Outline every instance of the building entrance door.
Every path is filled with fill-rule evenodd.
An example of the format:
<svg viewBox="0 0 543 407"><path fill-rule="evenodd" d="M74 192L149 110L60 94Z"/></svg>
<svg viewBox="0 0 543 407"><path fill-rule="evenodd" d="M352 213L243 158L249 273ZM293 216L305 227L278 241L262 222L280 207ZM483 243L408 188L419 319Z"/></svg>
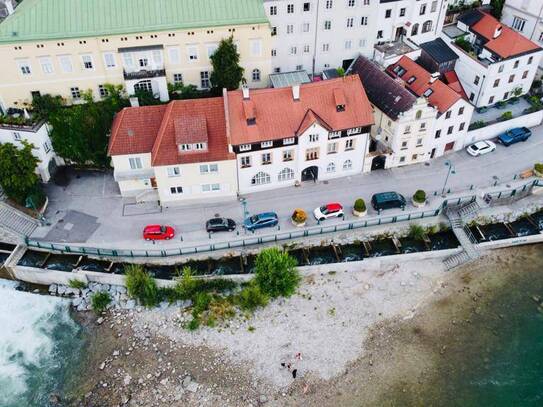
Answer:
<svg viewBox="0 0 543 407"><path fill-rule="evenodd" d="M318 170L319 170L317 166L312 166L303 170L301 176L301 181L303 182L308 181L312 181L316 182L318 178Z"/></svg>

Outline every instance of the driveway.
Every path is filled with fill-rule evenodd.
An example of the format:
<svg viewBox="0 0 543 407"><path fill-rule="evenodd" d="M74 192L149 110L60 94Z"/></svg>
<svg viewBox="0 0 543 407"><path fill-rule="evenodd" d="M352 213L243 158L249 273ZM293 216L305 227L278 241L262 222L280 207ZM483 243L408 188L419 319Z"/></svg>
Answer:
<svg viewBox="0 0 543 407"><path fill-rule="evenodd" d="M179 246L181 241L185 244L197 244L237 239L246 232L218 233L210 238L204 228L205 221L216 215L233 218L239 224L243 218L243 208L238 200L209 204L199 204L162 210L154 205L126 206L110 173L78 173L66 188L49 185L46 190L50 201L46 216L52 226L37 229L32 237L46 240L49 233L58 241L75 242L69 238L77 235L77 241L92 246L102 247L158 249ZM368 216L376 215L369 203L373 193L388 191L396 191L405 195L408 201L417 188L425 190L429 197L431 208L439 201L434 196L441 194L449 168L444 162L450 161L456 173L450 175L446 189L453 193L509 183L516 174L533 167L533 163L543 161L543 126L533 128L533 135L528 141L508 147L498 145L495 152L481 157L471 157L464 151L455 152L427 163L386 170L315 183L305 183L300 187L291 187L246 195L248 212L276 211L281 219L280 226L281 231L294 230L289 218L294 208L303 208L308 214L308 226L317 225L316 220L312 216L313 209L327 202L338 201L345 205L346 219L354 220L350 211L356 198L364 198L368 207ZM142 227L150 223L168 224L176 227L177 235L175 241L154 243L142 241L141 236ZM57 223L70 216L70 226L64 238ZM330 225L342 221L337 219L325 220L324 225ZM269 233L273 230L264 230L256 234Z"/></svg>

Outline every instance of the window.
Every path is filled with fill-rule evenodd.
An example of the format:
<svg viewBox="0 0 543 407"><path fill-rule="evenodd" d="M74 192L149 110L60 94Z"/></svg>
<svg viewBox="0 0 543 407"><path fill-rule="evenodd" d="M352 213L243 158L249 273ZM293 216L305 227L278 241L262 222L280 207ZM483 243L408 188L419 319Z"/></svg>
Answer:
<svg viewBox="0 0 543 407"><path fill-rule="evenodd" d="M111 69L116 67L115 57L113 53L104 53L103 55L105 67L108 69Z"/></svg>
<svg viewBox="0 0 543 407"><path fill-rule="evenodd" d="M271 182L271 179L269 174L263 172L259 172L252 178L251 183L253 185L260 185L267 184Z"/></svg>
<svg viewBox="0 0 543 407"><path fill-rule="evenodd" d="M387 9L385 12L385 18L390 18L391 16L392 11L391 9Z"/></svg>
<svg viewBox="0 0 543 407"><path fill-rule="evenodd" d="M52 149L52 148L48 142L44 142L46 143L43 143L43 148L45 152L45 153L49 153Z"/></svg>
<svg viewBox="0 0 543 407"><path fill-rule="evenodd" d="M261 142L261 148L265 148L272 147L273 145L273 141L263 141L265 142Z"/></svg>
<svg viewBox="0 0 543 407"><path fill-rule="evenodd" d="M81 98L81 94L79 88L77 87L71 87L70 89L71 95L74 100L79 100Z"/></svg>
<svg viewBox="0 0 543 407"><path fill-rule="evenodd" d="M538 41L541 42L543 41L543 33L542 31L539 35L539 37Z"/></svg>
<svg viewBox="0 0 543 407"><path fill-rule="evenodd" d="M143 68L148 66L149 62L147 58L145 57L141 57L143 58L139 58L138 61L139 67L141 67Z"/></svg>
<svg viewBox="0 0 543 407"><path fill-rule="evenodd" d="M252 72L252 81L255 82L259 82L261 79L261 73L259 69L254 69Z"/></svg>
<svg viewBox="0 0 543 407"><path fill-rule="evenodd" d="M210 88L210 81L209 72L207 71L201 71L200 74L201 84L201 88L206 89Z"/></svg>
<svg viewBox="0 0 543 407"><path fill-rule="evenodd" d="M355 0L348 0L348 7L354 7L355 5Z"/></svg>
<svg viewBox="0 0 543 407"><path fill-rule="evenodd" d="M513 83L515 78L515 75L513 74L509 76L508 84L509 83Z"/></svg>
<svg viewBox="0 0 543 407"><path fill-rule="evenodd" d="M432 22L433 21L429 20L425 22L422 27L422 33L430 32L432 29Z"/></svg>
<svg viewBox="0 0 543 407"><path fill-rule="evenodd" d="M294 13L294 5L292 4L288 4L287 7L287 13L290 14Z"/></svg>
<svg viewBox="0 0 543 407"><path fill-rule="evenodd" d="M202 191L203 192L215 192L220 191L220 184L216 183L214 184L205 184L201 185Z"/></svg>
<svg viewBox="0 0 543 407"><path fill-rule="evenodd" d="M447 135L448 135L452 134L454 127L455 126L449 126L447 131Z"/></svg>
<svg viewBox="0 0 543 407"><path fill-rule="evenodd" d="M381 30L380 29L377 33L377 39L382 39L383 37L383 31Z"/></svg>
<svg viewBox="0 0 543 407"><path fill-rule="evenodd" d="M180 55L180 51L178 47L171 47L169 48L168 49L169 59L171 64L180 64L181 60Z"/></svg>
<svg viewBox="0 0 543 407"><path fill-rule="evenodd" d="M491 96L489 99L489 103L488 101L489 104L493 104L494 100L494 96Z"/></svg>
<svg viewBox="0 0 543 407"><path fill-rule="evenodd" d="M423 138L418 138L416 143L416 147L418 147L422 146L423 140Z"/></svg>
<svg viewBox="0 0 543 407"><path fill-rule="evenodd" d="M470 101L473 101L475 96L476 95L472 92L471 91L469 98Z"/></svg>
<svg viewBox="0 0 543 407"><path fill-rule="evenodd" d="M109 93L105 85L101 84L99 85L98 86L98 92L100 97L103 98L107 97Z"/></svg>
<svg viewBox="0 0 543 407"><path fill-rule="evenodd" d="M211 58L215 52L217 50L218 46L217 44L208 44L206 48L207 50L207 54L208 58Z"/></svg>
<svg viewBox="0 0 543 407"><path fill-rule="evenodd" d="M270 6L270 15L277 15L277 6Z"/></svg>
<svg viewBox="0 0 543 407"><path fill-rule="evenodd" d="M478 75L476 75L474 80L474 84L477 85L479 84L480 78Z"/></svg>
<svg viewBox="0 0 543 407"><path fill-rule="evenodd" d="M346 26L348 28L352 28L354 23L354 18L350 17L348 19L347 17Z"/></svg>
<svg viewBox="0 0 543 407"><path fill-rule="evenodd" d="M296 46L292 46L291 48L290 46L290 54L292 55L296 55L297 53L297 48Z"/></svg>
<svg viewBox="0 0 543 407"><path fill-rule="evenodd" d="M404 129L404 134L409 134L411 132L411 128L410 125L406 125Z"/></svg>
<svg viewBox="0 0 543 407"><path fill-rule="evenodd" d="M129 163L130 167L132 170L141 169L142 167L142 165L141 158L137 157L133 157L129 158Z"/></svg>
<svg viewBox="0 0 543 407"><path fill-rule="evenodd" d="M351 170L352 168L352 161L350 160L346 160L343 164L343 170L346 171Z"/></svg>
<svg viewBox="0 0 543 407"><path fill-rule="evenodd" d="M417 120L421 118L422 114L422 111L420 110L416 112L415 119L417 119Z"/></svg>
<svg viewBox="0 0 543 407"><path fill-rule="evenodd" d="M451 111L447 111L446 114L445 118L448 119L450 118L452 113Z"/></svg>
<svg viewBox="0 0 543 407"><path fill-rule="evenodd" d="M458 115L462 115L464 112L464 107L460 107L458 113Z"/></svg>
<svg viewBox="0 0 543 407"><path fill-rule="evenodd" d="M408 84L411 84L415 82L417 78L415 77L417 76L411 76L407 81Z"/></svg>
<svg viewBox="0 0 543 407"><path fill-rule="evenodd" d="M309 53L310 51L310 45L304 45L303 50L304 53Z"/></svg>
<svg viewBox="0 0 543 407"><path fill-rule="evenodd" d="M319 135L317 134L310 134L309 137L309 141L312 142L317 142L319 139Z"/></svg>
<svg viewBox="0 0 543 407"><path fill-rule="evenodd" d="M326 169L327 173L333 173L337 170L336 169L335 163L332 162L328 164Z"/></svg>
<svg viewBox="0 0 543 407"><path fill-rule="evenodd" d="M92 56L90 55L82 55L81 58L82 58L83 68L86 70L91 70L93 69L93 65Z"/></svg>
<svg viewBox="0 0 543 407"><path fill-rule="evenodd" d="M73 71L73 69L72 64L70 56L65 55L63 56L59 56L59 64L61 68L61 70L65 73L69 73Z"/></svg>
<svg viewBox="0 0 543 407"><path fill-rule="evenodd" d="M22 75L30 75L31 73L31 67L29 62L25 60L19 60L18 63L19 69Z"/></svg>
<svg viewBox="0 0 543 407"><path fill-rule="evenodd" d="M180 73L175 73L174 72L173 77L174 84L183 84L183 75Z"/></svg>
<svg viewBox="0 0 543 407"><path fill-rule="evenodd" d="M522 32L525 26L526 20L515 16L513 20L513 22L512 27L516 30Z"/></svg>
<svg viewBox="0 0 543 407"><path fill-rule="evenodd" d="M287 145L294 144L295 140L295 138L293 137L289 138L287 138L283 139L283 145Z"/></svg>
<svg viewBox="0 0 543 407"><path fill-rule="evenodd" d="M433 89L429 88L423 93L423 94L424 97L428 97L432 95L433 93Z"/></svg>
<svg viewBox="0 0 543 407"><path fill-rule="evenodd" d="M407 148L408 143L407 141L403 141L401 147L402 150L406 150Z"/></svg>
<svg viewBox="0 0 543 407"><path fill-rule="evenodd" d="M522 79L526 79L528 75L529 71L524 71L522 77Z"/></svg>
<svg viewBox="0 0 543 407"><path fill-rule="evenodd" d="M286 34L292 34L294 31L294 26L292 24L288 24L286 28L287 28L286 32L288 33Z"/></svg>
<svg viewBox="0 0 543 407"><path fill-rule="evenodd" d="M261 157L262 166L263 165L268 165L272 163L271 154L272 153L263 153Z"/></svg>
<svg viewBox="0 0 543 407"><path fill-rule="evenodd" d="M345 141L345 149L346 151L355 149L354 148L354 139L349 139Z"/></svg>
<svg viewBox="0 0 543 407"><path fill-rule="evenodd" d="M324 30L330 30L331 28L331 22L330 20L326 20L324 23Z"/></svg>
<svg viewBox="0 0 543 407"><path fill-rule="evenodd" d="M362 26L366 26L368 23L368 17L366 16L362 16L361 19L361 24Z"/></svg>
<svg viewBox="0 0 543 407"><path fill-rule="evenodd" d="M277 28L278 27L274 26L272 27L271 28L271 36L276 36L277 34Z"/></svg>
<svg viewBox="0 0 543 407"><path fill-rule="evenodd" d="M533 61L533 56L530 56L527 62L528 65L532 63Z"/></svg>
<svg viewBox="0 0 543 407"><path fill-rule="evenodd" d="M254 40L250 40L250 44L251 54L253 56L261 56L261 40L257 39L252 39Z"/></svg>
<svg viewBox="0 0 543 407"><path fill-rule="evenodd" d="M344 45L345 49L351 49L352 47L352 41L350 40L346 40Z"/></svg>
<svg viewBox="0 0 543 407"><path fill-rule="evenodd" d="M399 163L400 162L401 163L405 162L405 156L404 156L400 157Z"/></svg>
<svg viewBox="0 0 543 407"><path fill-rule="evenodd" d="M435 134L435 139L439 139L441 135L441 130L437 130Z"/></svg>
<svg viewBox="0 0 543 407"><path fill-rule="evenodd" d="M331 9L333 6L333 1L331 0L326 0L326 6L325 4L326 9Z"/></svg>
<svg viewBox="0 0 543 407"><path fill-rule="evenodd" d="M218 173L218 164L204 164L200 165L200 173L201 175L205 175L211 173Z"/></svg>
<svg viewBox="0 0 543 407"><path fill-rule="evenodd" d="M426 123L424 122L420 124L419 132L420 131L424 131L426 127Z"/></svg>
<svg viewBox="0 0 543 407"><path fill-rule="evenodd" d="M180 186L173 186L175 187L170 187L170 194L174 195L183 193L183 188Z"/></svg>
<svg viewBox="0 0 543 407"><path fill-rule="evenodd" d="M426 4L421 4L420 8L419 15L424 15L426 12Z"/></svg>
<svg viewBox="0 0 543 407"><path fill-rule="evenodd" d="M306 161L308 161L315 160L319 158L319 148L312 148L306 150Z"/></svg>
<svg viewBox="0 0 543 407"><path fill-rule="evenodd" d="M504 95L503 99L506 100L509 98L509 92L505 92Z"/></svg>
<svg viewBox="0 0 543 407"><path fill-rule="evenodd" d="M327 152L328 154L332 154L337 153L338 143L336 142L332 142L334 143L328 143L327 148Z"/></svg>
<svg viewBox="0 0 543 407"><path fill-rule="evenodd" d="M305 12L310 11L310 4L309 2L305 2L303 5L303 11Z"/></svg>
<svg viewBox="0 0 543 407"><path fill-rule="evenodd" d="M367 44L367 40L365 39L360 39L359 42L359 47L361 48L365 48Z"/></svg>
<svg viewBox="0 0 543 407"><path fill-rule="evenodd" d="M437 9L437 3L439 2L435 1L432 1L431 6L431 12L435 12Z"/></svg>
<svg viewBox="0 0 543 407"><path fill-rule="evenodd" d="M400 11L399 15L400 17L404 17L406 14L406 8L401 8Z"/></svg>
<svg viewBox="0 0 543 407"><path fill-rule="evenodd" d="M134 92L142 91L145 92L153 93L151 80L142 80L144 81L140 81L135 84L134 85Z"/></svg>
<svg viewBox="0 0 543 407"><path fill-rule="evenodd" d="M206 150L207 148L207 143L203 142L199 142L201 143L197 143L193 144L195 150Z"/></svg>
<svg viewBox="0 0 543 407"><path fill-rule="evenodd" d="M241 168L247 168L251 167L251 157L249 156L244 156L242 157L241 158Z"/></svg>
<svg viewBox="0 0 543 407"><path fill-rule="evenodd" d="M302 31L305 32L309 32L310 26L310 24L308 23L303 23L302 27Z"/></svg>
<svg viewBox="0 0 543 407"><path fill-rule="evenodd" d="M329 44L327 43L323 44L322 45L322 51L324 52L328 52L329 50Z"/></svg>
<svg viewBox="0 0 543 407"><path fill-rule="evenodd" d="M413 161L417 159L418 155L419 154L414 154L413 153L412 158Z"/></svg>
<svg viewBox="0 0 543 407"><path fill-rule="evenodd" d="M251 145L249 144L239 145L239 150L240 152L245 151L250 151L251 149Z"/></svg>
<svg viewBox="0 0 543 407"><path fill-rule="evenodd" d="M198 59L198 50L196 46L190 46L188 47L187 48L187 54L190 62Z"/></svg>
<svg viewBox="0 0 543 407"><path fill-rule="evenodd" d="M18 132L13 132L13 137L15 141L21 141L22 139L21 134Z"/></svg>
<svg viewBox="0 0 543 407"><path fill-rule="evenodd" d="M519 60L516 60L514 63L514 69L518 68L519 64Z"/></svg>
<svg viewBox="0 0 543 407"><path fill-rule="evenodd" d="M465 122L464 122L460 124L459 127L459 131L463 131L465 127Z"/></svg>
<svg viewBox="0 0 543 407"><path fill-rule="evenodd" d="M501 73L503 72L504 68L505 65L503 64L499 66L498 72Z"/></svg>
<svg viewBox="0 0 543 407"><path fill-rule="evenodd" d="M180 168L178 167L168 167L167 170L168 177L176 177L180 176Z"/></svg>
<svg viewBox="0 0 543 407"><path fill-rule="evenodd" d="M127 68L132 68L134 65L134 63L132 55L129 53L124 53L123 56L124 66Z"/></svg>
<svg viewBox="0 0 543 407"><path fill-rule="evenodd" d="M278 181L283 181L292 180L294 177L294 172L292 169L288 168L284 168L284 169L280 171L278 177Z"/></svg>
<svg viewBox="0 0 543 407"><path fill-rule="evenodd" d="M40 64L42 68L42 71L46 74L51 74L54 72L52 62L50 57L43 57L38 60L40 60Z"/></svg>
<svg viewBox="0 0 543 407"><path fill-rule="evenodd" d="M284 162L288 161L292 161L293 159L293 150L284 150L283 153L283 160Z"/></svg>

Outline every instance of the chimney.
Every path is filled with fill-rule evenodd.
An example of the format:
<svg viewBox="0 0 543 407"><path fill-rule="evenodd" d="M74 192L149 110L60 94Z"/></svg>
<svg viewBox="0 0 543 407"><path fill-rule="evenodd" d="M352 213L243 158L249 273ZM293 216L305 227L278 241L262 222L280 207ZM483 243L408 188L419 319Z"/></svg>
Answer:
<svg viewBox="0 0 543 407"><path fill-rule="evenodd" d="M298 84L294 85L292 85L292 92L293 100L295 101L299 101L300 99L300 85Z"/></svg>
<svg viewBox="0 0 543 407"><path fill-rule="evenodd" d="M131 97L129 98L130 104L133 107L139 107L139 102L138 97Z"/></svg>
<svg viewBox="0 0 543 407"><path fill-rule="evenodd" d="M501 35L502 31L502 25L500 24L501 25L497 25L495 30L494 32L493 39L495 39Z"/></svg>
<svg viewBox="0 0 543 407"><path fill-rule="evenodd" d="M250 98L249 92L249 88L245 85L242 86L243 99L245 100L249 100Z"/></svg>
<svg viewBox="0 0 543 407"><path fill-rule="evenodd" d="M10 15L14 13L14 3L13 5L12 0L5 0L5 5L9 16Z"/></svg>
<svg viewBox="0 0 543 407"><path fill-rule="evenodd" d="M435 72L431 74L431 77L429 82L430 84L434 83L438 78L439 80L440 74L440 72Z"/></svg>

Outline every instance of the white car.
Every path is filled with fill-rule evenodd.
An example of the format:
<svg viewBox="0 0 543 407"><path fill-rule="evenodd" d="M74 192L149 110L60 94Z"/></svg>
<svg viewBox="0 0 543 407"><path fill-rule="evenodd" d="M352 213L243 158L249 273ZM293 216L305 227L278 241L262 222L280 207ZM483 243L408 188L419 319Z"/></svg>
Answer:
<svg viewBox="0 0 543 407"><path fill-rule="evenodd" d="M473 144L467 147L466 152L467 150L467 153L474 157L475 157L486 154L492 152L496 149L496 144L491 141L480 141L478 142Z"/></svg>
<svg viewBox="0 0 543 407"><path fill-rule="evenodd" d="M344 215L343 208L341 204L337 203L330 203L317 208L313 212L315 217L318 221L322 221L328 218L335 217L340 217Z"/></svg>

